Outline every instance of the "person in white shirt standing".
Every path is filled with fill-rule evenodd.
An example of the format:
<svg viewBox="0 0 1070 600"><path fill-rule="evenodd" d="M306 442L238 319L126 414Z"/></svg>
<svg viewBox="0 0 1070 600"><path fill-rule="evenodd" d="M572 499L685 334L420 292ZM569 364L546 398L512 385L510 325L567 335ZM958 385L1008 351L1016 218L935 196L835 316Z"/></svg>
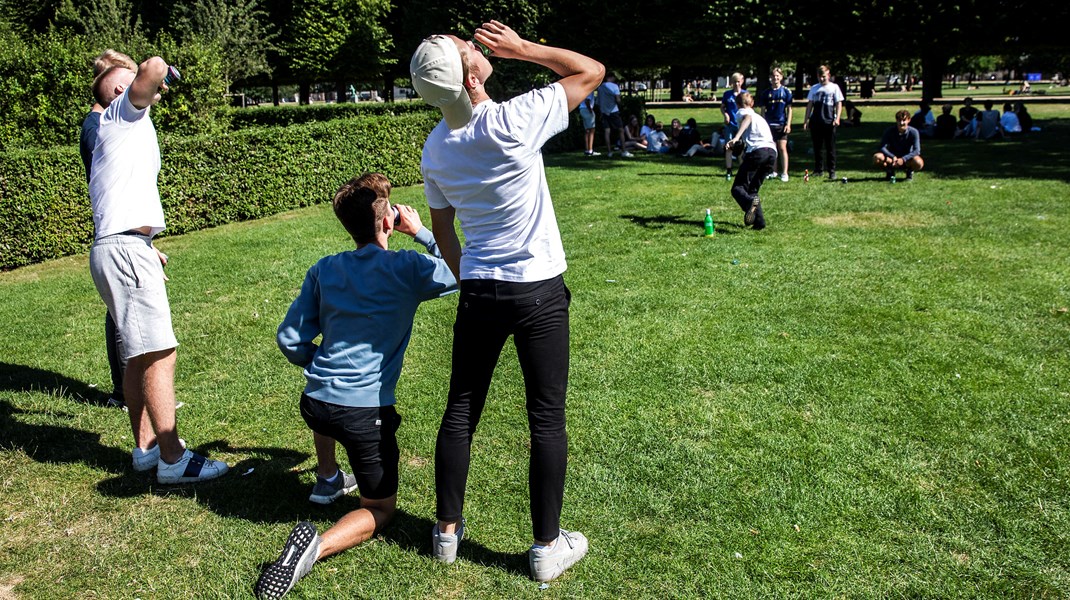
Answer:
<svg viewBox="0 0 1070 600"><path fill-rule="evenodd" d="M460 280L460 296L454 332L451 385L435 448L436 522L432 532L432 555L442 562L453 563L464 533L463 508L473 437L484 407L494 369L507 339L512 334L525 382L530 441L529 460L529 496L534 542L528 554L532 578L539 582L554 579L587 554L587 537L560 528L567 458L565 406L569 360L569 291L564 282L565 257L545 174L541 148L553 136L569 126L568 114L603 80L603 64L571 51L524 40L504 24L492 20L475 31L475 40L494 57L526 61L549 68L561 78L556 82L500 103L491 100L484 87L494 68L477 46L454 36L431 36L417 48L410 65L414 86L424 100L442 109L444 117L424 144L421 168L434 231L443 257ZM458 220L466 238L463 253L454 223Z"/></svg>
<svg viewBox="0 0 1070 600"><path fill-rule="evenodd" d="M89 259L93 281L115 322L121 341L119 352L127 364L123 384L134 439L133 466L138 472L157 468L157 481L162 484L194 482L217 478L228 470L226 463L209 460L186 449L177 432L174 380L177 341L173 331L163 269L168 259L153 246L152 237L166 228L157 183L161 160L157 138L149 112L168 88L164 81L171 69L161 57L153 57L140 64L136 73L122 65L108 68L95 79L93 89L97 102L104 108L92 157L92 176L89 187L96 235Z"/></svg>
<svg viewBox="0 0 1070 600"><path fill-rule="evenodd" d="M803 126L805 130L809 130L812 137L815 164L814 177L820 177L823 173L823 169L827 167L829 179L836 179L836 130L840 124L844 96L839 86L831 82L831 75L828 67L823 65L818 70L819 84L810 87ZM823 163L822 150L825 154Z"/></svg>
<svg viewBox="0 0 1070 600"><path fill-rule="evenodd" d="M777 156L776 143L765 119L753 110L754 99L748 91L742 91L738 96L740 108L737 115L740 119L738 132L725 144L726 151L732 150L742 141L746 146L744 158L737 172L731 192L733 197L744 212L744 223L756 230L764 229L766 225L759 195L760 188L767 177L774 170Z"/></svg>

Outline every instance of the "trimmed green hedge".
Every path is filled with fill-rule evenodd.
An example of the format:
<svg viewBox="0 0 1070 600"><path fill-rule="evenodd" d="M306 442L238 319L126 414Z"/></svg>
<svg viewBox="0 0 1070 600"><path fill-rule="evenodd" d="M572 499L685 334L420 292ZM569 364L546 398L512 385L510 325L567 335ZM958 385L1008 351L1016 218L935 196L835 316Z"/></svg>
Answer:
<svg viewBox="0 0 1070 600"><path fill-rule="evenodd" d="M240 220L253 219L329 200L339 185L365 171L385 173L396 186L413 185L421 180L419 167L422 144L439 119L437 112L420 111L405 115L365 117L286 127L252 127L224 135L171 139L161 130L162 171L158 180L168 225L167 234L178 234ZM8 269L87 250L92 241L92 220L84 173L76 146L39 151L12 151L0 156L0 268Z"/></svg>
<svg viewBox="0 0 1070 600"><path fill-rule="evenodd" d="M281 106L263 106L232 109L229 114L231 128L237 130L255 126L279 126L371 116L398 115L416 113L427 113L438 114L437 109L421 101L412 102L319 104L301 106L297 105Z"/></svg>

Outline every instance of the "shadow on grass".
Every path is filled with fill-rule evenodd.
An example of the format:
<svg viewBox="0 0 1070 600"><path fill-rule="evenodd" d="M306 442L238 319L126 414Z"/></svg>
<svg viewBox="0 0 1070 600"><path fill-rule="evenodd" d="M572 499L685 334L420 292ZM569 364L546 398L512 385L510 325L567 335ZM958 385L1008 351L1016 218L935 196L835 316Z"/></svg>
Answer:
<svg viewBox="0 0 1070 600"><path fill-rule="evenodd" d="M130 453L100 444L99 434L70 427L26 422L39 413L18 409L6 401L0 400L0 449L21 451L33 460L43 463L65 464L82 463L94 468L114 473L122 472L124 464L130 465ZM47 416L51 419L74 419L74 415L58 412L50 412Z"/></svg>
<svg viewBox="0 0 1070 600"><path fill-rule="evenodd" d="M693 237L701 233L702 222L693 217L687 217L675 215L663 215L647 216L626 214L619 217L627 220L640 227L647 229L665 229L672 228L679 229L680 237ZM715 221L715 235L735 235L748 228L739 223L720 221Z"/></svg>
<svg viewBox="0 0 1070 600"><path fill-rule="evenodd" d="M1070 171L1070 152L1065 151L1070 142L1070 119L1040 119L1035 122L1043 131L1020 134L1002 141L980 142L969 140L922 140L922 155L927 163L924 171L938 177L955 179L980 178L1064 180ZM588 158L579 153L558 152L547 155L547 165L581 171L605 171L649 161L666 162L708 168L710 172L638 173L641 177L716 177L723 174L723 164L718 157L682 158L672 155L639 154L631 159L598 157ZM840 127L837 133L837 171L865 171L878 173L871 163L871 156L879 150L879 141L891 122L863 122L859 127ZM810 134L799 128L789 136L793 146L790 154L793 178L808 168L813 171L814 163ZM708 125L700 130L707 136L711 129Z"/></svg>
<svg viewBox="0 0 1070 600"><path fill-rule="evenodd" d="M390 523L378 536L387 543L393 543L401 549L431 559L431 531L435 522L427 518L417 516L403 510L398 510ZM479 564L486 567L497 568L510 573L526 577L529 573L526 553L517 554L496 552L466 536L458 551L458 558ZM359 501L352 497L346 497L335 504L346 504L345 512L359 507ZM360 545L336 555L323 559L322 564L328 564L334 560L343 559L348 552L359 552ZM281 550L289 531L279 531L278 545ZM275 561L273 557L257 565L258 573Z"/></svg>
<svg viewBox="0 0 1070 600"><path fill-rule="evenodd" d="M22 365L0 362L0 391L31 392L38 392L59 398L68 399L76 402L96 405L105 406L108 395L104 392L83 382L55 372Z"/></svg>
<svg viewBox="0 0 1070 600"><path fill-rule="evenodd" d="M938 177L955 179L976 178L1065 180L1070 172L1070 154L1065 150L1070 141L1070 121L1063 119L1046 119L1037 122L1043 131L1023 134L1000 141L980 142L965 139L949 140L922 139L922 154L926 163L924 171ZM838 171L878 171L871 163L871 156L879 150L879 140L891 123L863 123L860 127L840 128L837 141ZM791 155L793 170L813 167L813 155L806 152L811 146L809 134L797 135L793 132L794 150Z"/></svg>

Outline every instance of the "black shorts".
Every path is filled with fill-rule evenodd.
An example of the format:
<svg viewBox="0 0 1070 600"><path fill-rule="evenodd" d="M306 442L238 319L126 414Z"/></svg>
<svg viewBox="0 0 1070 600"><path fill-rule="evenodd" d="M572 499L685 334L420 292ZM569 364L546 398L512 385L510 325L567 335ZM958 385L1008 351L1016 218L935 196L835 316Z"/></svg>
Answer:
<svg viewBox="0 0 1070 600"><path fill-rule="evenodd" d="M788 134L784 132L785 126L783 125L769 124L769 127L773 141L779 141L786 138Z"/></svg>
<svg viewBox="0 0 1070 600"><path fill-rule="evenodd" d="M394 405L379 407L349 407L322 402L302 394L300 405L301 414L309 428L317 433L333 438L345 448L362 498L377 500L389 498L397 493L399 478L398 474L399 452L396 436L401 420Z"/></svg>
<svg viewBox="0 0 1070 600"><path fill-rule="evenodd" d="M605 114L604 112L602 115L603 128L617 130L623 129L623 122L619 112Z"/></svg>

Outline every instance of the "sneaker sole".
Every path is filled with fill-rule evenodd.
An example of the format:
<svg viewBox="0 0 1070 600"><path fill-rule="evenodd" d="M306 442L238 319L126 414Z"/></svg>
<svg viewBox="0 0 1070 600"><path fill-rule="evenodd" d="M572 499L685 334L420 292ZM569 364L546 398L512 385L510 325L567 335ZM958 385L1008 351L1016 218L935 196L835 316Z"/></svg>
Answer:
<svg viewBox="0 0 1070 600"><path fill-rule="evenodd" d="M271 599L281 598L292 589L297 582L310 571L315 562L318 553L319 541L315 528L309 522L302 522L297 525L291 533L278 559L262 572L254 588L255 597Z"/></svg>
<svg viewBox="0 0 1070 600"><path fill-rule="evenodd" d="M756 217L757 209L760 204L759 201L755 200L756 201L752 201L751 206L745 215L744 221L745 225L750 226L754 224Z"/></svg>

